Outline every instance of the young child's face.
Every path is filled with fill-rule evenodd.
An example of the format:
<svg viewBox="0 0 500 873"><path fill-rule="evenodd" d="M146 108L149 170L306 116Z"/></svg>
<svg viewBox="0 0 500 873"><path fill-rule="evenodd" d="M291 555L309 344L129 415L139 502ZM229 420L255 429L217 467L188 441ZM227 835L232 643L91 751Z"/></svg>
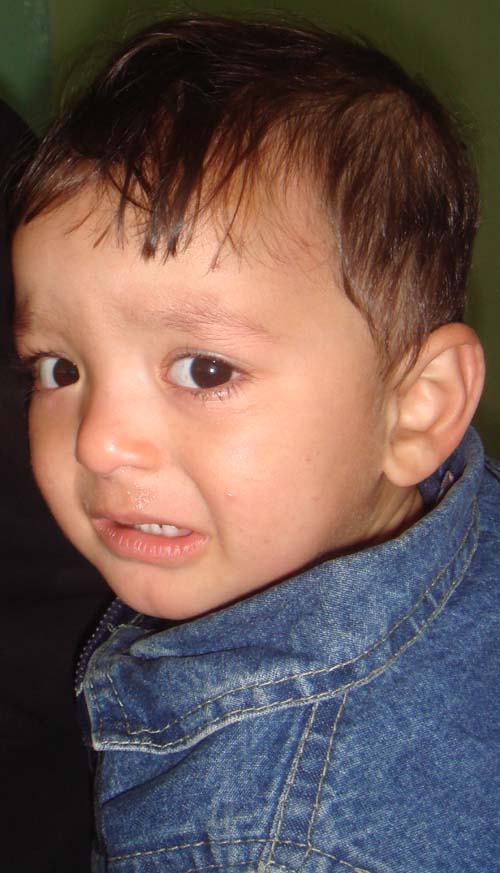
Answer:
<svg viewBox="0 0 500 873"><path fill-rule="evenodd" d="M247 244L242 257L226 244L215 268L212 263L219 242L212 226L200 226L191 246L174 258L142 260L132 220L122 247L110 229L111 203L103 202L88 216L92 197L87 193L20 228L13 246L19 320L18 349L23 356L38 356L29 420L33 467L43 494L65 534L100 571L117 594L137 610L162 617L188 618L238 599L303 567L326 553L354 547L379 535L387 524L395 493L382 473L386 433L386 387L378 374L377 353L364 319L336 286L314 210L299 199L284 221L269 219L247 225Z"/></svg>

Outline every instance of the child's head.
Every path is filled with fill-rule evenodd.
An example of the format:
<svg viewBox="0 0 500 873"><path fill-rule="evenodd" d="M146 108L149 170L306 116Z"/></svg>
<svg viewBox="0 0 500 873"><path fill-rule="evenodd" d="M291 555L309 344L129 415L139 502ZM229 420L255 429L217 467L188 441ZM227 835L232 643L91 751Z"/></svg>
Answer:
<svg viewBox="0 0 500 873"><path fill-rule="evenodd" d="M434 470L458 442L472 414L481 389L482 357L475 335L462 324L466 279L477 216L476 183L454 125L432 96L376 50L329 34L272 24L198 19L164 22L145 31L124 47L74 108L66 111L45 139L22 180L12 207L20 353L34 360L36 379L30 419L34 471L51 508L67 535L93 561L119 595L140 610L174 618L194 615L239 598L328 554L338 554L392 536L417 518L421 507L415 484Z"/></svg>

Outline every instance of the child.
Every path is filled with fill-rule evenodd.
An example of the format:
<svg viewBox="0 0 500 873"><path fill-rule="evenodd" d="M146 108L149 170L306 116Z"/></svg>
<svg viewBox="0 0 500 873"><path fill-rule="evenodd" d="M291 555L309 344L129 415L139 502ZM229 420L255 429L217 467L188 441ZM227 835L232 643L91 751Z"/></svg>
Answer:
<svg viewBox="0 0 500 873"><path fill-rule="evenodd" d="M77 687L96 764L96 871L364 871L390 873L498 870L498 769L495 754L498 667L498 470L484 460L478 436L468 429L483 383L483 356L476 334L462 322L466 279L477 218L476 182L454 124L427 90L372 48L326 33L279 24L196 18L159 22L126 44L90 89L51 129L21 181L12 205L18 350L35 377L29 418L33 467L44 496L68 538L95 564L118 596L80 660Z"/></svg>

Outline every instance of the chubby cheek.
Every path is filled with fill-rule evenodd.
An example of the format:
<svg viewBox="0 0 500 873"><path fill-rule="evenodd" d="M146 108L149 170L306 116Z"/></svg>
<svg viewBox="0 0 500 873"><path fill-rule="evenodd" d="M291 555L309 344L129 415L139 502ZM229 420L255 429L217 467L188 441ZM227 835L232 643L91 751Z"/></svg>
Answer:
<svg viewBox="0 0 500 873"><path fill-rule="evenodd" d="M65 514L71 511L72 507L74 460L67 426L64 418L56 414L48 402L43 410L35 398L30 409L29 420L29 433L31 462L34 476L43 496L56 519L62 524Z"/></svg>
<svg viewBox="0 0 500 873"><path fill-rule="evenodd" d="M253 433L237 444L227 445L217 466L219 474L213 483L215 489L205 497L215 511L218 535L225 552L233 557L245 555L245 560L252 565L272 563L280 574L295 568L295 563L309 560L323 544L323 527L331 528L330 516L331 506L327 509L328 519L323 525L322 514L323 502L331 502L331 495L325 495L325 472L328 462L319 446L307 445L308 441L295 438L288 427L287 438L276 437L276 432Z"/></svg>
<svg viewBox="0 0 500 873"><path fill-rule="evenodd" d="M341 548L363 532L370 515L379 461L377 428L368 413L370 402L361 411L349 409L348 403L341 409L332 410L324 395L310 405L305 402L291 414L286 408L260 421L259 426L246 430L244 434L228 436L222 452L215 464L218 470L217 489L207 500L218 506L218 531L226 550L233 556L244 554L248 563L256 567L260 565L273 575L284 575L326 552ZM364 427L358 426L362 412Z"/></svg>

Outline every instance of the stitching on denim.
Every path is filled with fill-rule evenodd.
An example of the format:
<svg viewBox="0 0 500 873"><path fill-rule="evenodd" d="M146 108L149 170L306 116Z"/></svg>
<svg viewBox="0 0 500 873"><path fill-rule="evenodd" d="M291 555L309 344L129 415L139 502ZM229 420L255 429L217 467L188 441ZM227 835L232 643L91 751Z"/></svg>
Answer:
<svg viewBox="0 0 500 873"><path fill-rule="evenodd" d="M284 873L300 873L300 871L294 868L289 867L281 864L277 864L276 862L273 862L272 866L271 866L266 869L270 871L277 870L281 870L286 872Z"/></svg>
<svg viewBox="0 0 500 873"><path fill-rule="evenodd" d="M311 847L311 853L316 854L331 859L353 871L353 873L371 873L367 869L359 867L337 857L330 853L325 852L321 850Z"/></svg>
<svg viewBox="0 0 500 873"><path fill-rule="evenodd" d="M163 847L159 849L139 851L109 857L110 862L119 861L138 857L156 855L181 850L199 848L206 846L222 846L260 844L269 842L269 838L241 838L243 839L213 840L202 840L191 843L185 843L171 846Z"/></svg>
<svg viewBox="0 0 500 873"><path fill-rule="evenodd" d="M445 604L466 573L476 549L478 540L478 518L477 501L475 499L471 515L471 521L465 532L464 536L449 560L415 602L410 610L395 623L382 638L354 657L339 663L282 677L232 688L202 702L159 728L152 730L141 728L129 731L129 735L145 734L152 735L164 732L190 716L232 694L262 688L274 686L299 679L330 673L360 661L385 643L417 610L426 598L433 606L433 600L428 596L445 574L462 548L473 527L475 527L475 534L470 553L465 561L461 574L450 586L447 591L448 596L444 597L422 627L426 627L434 616ZM240 712L257 711L262 708L233 710L208 724L216 724L223 718ZM175 740L170 743L152 745L152 747L165 748L179 741ZM266 704L263 708L274 708L277 704ZM289 703L291 699L280 701L279 705ZM198 728L192 734L186 735L186 739L198 732ZM297 701L316 699L312 696ZM416 633L415 640L421 635L421 630ZM395 659L391 659L385 663L389 665ZM351 684L343 687L350 688ZM342 687L336 691L343 691ZM355 684L364 680L358 680Z"/></svg>
<svg viewBox="0 0 500 873"><path fill-rule="evenodd" d="M292 697L282 701L278 701L272 704L264 704L258 707L248 707L231 711L222 716L206 724L212 727L224 722L226 719L245 714L268 712L291 705L296 705L318 701L336 696L353 688L362 686L391 666L398 658L420 638L437 613L444 607L446 600L430 616L421 629L398 650L394 653L393 657L361 678L334 689L300 698ZM189 734L184 735L180 738L164 743L155 743L145 740L113 740L109 745L113 747L124 746L145 746L152 748L165 749L177 745L181 742L189 741L200 733L200 728L196 728Z"/></svg>
<svg viewBox="0 0 500 873"><path fill-rule="evenodd" d="M329 743L315 797L306 838L308 849L306 856L308 856L312 847L312 831L319 808L321 794L326 775L330 762L333 745L336 737L338 725L344 710L347 698L347 693L345 693L339 707L333 724Z"/></svg>
<svg viewBox="0 0 500 873"><path fill-rule="evenodd" d="M438 604L432 592L428 591L426 594L426 598L431 604L434 608L436 608Z"/></svg>
<svg viewBox="0 0 500 873"><path fill-rule="evenodd" d="M246 862L230 863L224 863L224 866L217 864L193 868L189 868L185 873L197 873L201 870L223 870L223 871L239 867L248 867L249 870L257 870L259 869L254 867L254 862L244 861ZM281 870L286 872L284 873L300 873L300 871L290 867L280 864L273 863L272 867L267 869L274 870Z"/></svg>
<svg viewBox="0 0 500 873"><path fill-rule="evenodd" d="M91 680L89 680L89 684L91 693L92 693L95 704L95 709L97 717L97 730L100 735L102 732L102 715L101 708L99 702L99 696L96 692L95 687ZM91 734L93 734L92 727L91 725Z"/></svg>
<svg viewBox="0 0 500 873"><path fill-rule="evenodd" d="M279 817L269 851L269 856L263 868L264 871L269 870L272 862L276 844L279 839L287 802L292 788L294 784L298 769L316 714L318 702L313 705L308 720L304 729L293 760L281 795L277 807L277 812L279 809ZM258 870L263 861L264 848L259 859Z"/></svg>
<svg viewBox="0 0 500 873"><path fill-rule="evenodd" d="M107 859L111 862L127 860L135 858L164 854L168 852L212 846L228 846L260 844L269 842L269 839L259 838L246 838L244 839L212 840L203 840L192 843L186 843L172 846L164 847L160 849L139 851L121 855L111 856ZM355 873L370 873L365 868L361 868L341 859L334 855L312 847L311 852L330 859L346 867ZM307 844L302 842L289 840L278 840L279 845L303 849L308 849ZM291 869L290 873L295 873Z"/></svg>
<svg viewBox="0 0 500 873"><path fill-rule="evenodd" d="M343 667L351 665L362 659L388 640L401 625L410 618L427 597L434 606L434 602L428 595L446 572L465 542L477 518L476 506L474 506L471 521L459 545L444 568L439 572L406 614L394 624L384 636L362 652L352 658L337 664L289 675L278 679L268 680L230 689L204 701L167 723L163 727L148 731L142 728L131 731L131 734L146 733L152 735L168 729L204 708L234 693L283 684L285 682L335 671ZM477 531L469 559L464 566L464 570L458 581L463 578L477 546ZM450 594L459 582L450 586L449 590ZM442 600L444 605L447 600Z"/></svg>
<svg viewBox="0 0 500 873"><path fill-rule="evenodd" d="M404 652L420 638L434 618L442 610L465 575L475 552L475 547L469 555L468 560L464 565L462 573L448 589L446 594L431 613L418 631L397 650L392 657L362 677L354 680L336 688L299 698L293 697L253 707L242 707L229 711L207 723L205 727L215 727L237 716L268 712L291 705L298 705L336 696L351 689L365 684L391 666L400 656ZM110 743L103 744L103 747L138 746L161 749L166 749L188 741L200 734L200 727L196 727L193 731L173 740L162 743L155 743L145 739L132 740L128 739L120 740L114 740ZM133 731L130 735L145 734L152 735L160 732L159 730L151 731L141 730ZM299 678L307 675L328 672L325 668L288 678ZM334 668L328 668L329 671L348 665L353 662L349 661ZM172 722L164 728L169 727L176 722ZM477 546L477 538L475 544Z"/></svg>
<svg viewBox="0 0 500 873"><path fill-rule="evenodd" d="M353 688L362 686L391 666L405 650L411 646L421 636L432 619L432 615L428 622L423 626L419 632L396 651L393 657L360 679L356 680L334 689L300 698L293 697L270 704L264 704L258 707L248 707L231 711L222 716L207 723L207 727L214 727L235 716L267 712L293 705L297 705L319 701L337 696ZM162 749L166 749L184 742L189 741L201 733L199 726L191 732L177 739L164 743L154 743L147 740L113 740L107 743L103 743L103 748L113 748L122 746L129 747L133 746Z"/></svg>
<svg viewBox="0 0 500 873"><path fill-rule="evenodd" d="M106 677L111 685L112 691L116 699L118 705L121 711L122 716L126 727L127 733L130 733L130 725L127 714L126 709L121 699L112 677L110 673L106 670Z"/></svg>
<svg viewBox="0 0 500 873"><path fill-rule="evenodd" d="M253 866L255 862L251 862L247 861L234 863L224 863L224 867L218 864L199 866L195 868L190 868L184 873L196 873L201 870L227 870L239 867L247 867L252 870L257 869ZM297 873L299 872L291 868L286 868L281 865L275 865L281 869L285 870L289 873Z"/></svg>

